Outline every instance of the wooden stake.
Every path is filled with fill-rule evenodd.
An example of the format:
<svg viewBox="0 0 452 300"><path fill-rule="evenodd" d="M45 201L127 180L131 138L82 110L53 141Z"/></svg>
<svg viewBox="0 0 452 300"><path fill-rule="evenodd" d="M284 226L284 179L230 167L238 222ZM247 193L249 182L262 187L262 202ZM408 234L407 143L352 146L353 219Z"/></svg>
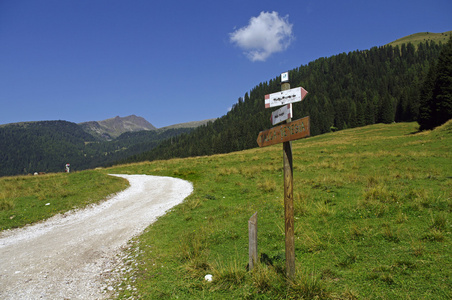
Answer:
<svg viewBox="0 0 452 300"><path fill-rule="evenodd" d="M249 237L249 270L251 270L254 268L254 264L257 263L258 256L257 245L257 212L253 214L253 216L249 219L248 223Z"/></svg>

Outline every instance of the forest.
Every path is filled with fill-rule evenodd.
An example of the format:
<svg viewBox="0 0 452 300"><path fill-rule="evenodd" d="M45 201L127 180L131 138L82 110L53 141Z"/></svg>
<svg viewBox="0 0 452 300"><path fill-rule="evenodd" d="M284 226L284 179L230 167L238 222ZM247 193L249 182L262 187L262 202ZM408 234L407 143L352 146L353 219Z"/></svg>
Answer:
<svg viewBox="0 0 452 300"><path fill-rule="evenodd" d="M310 115L311 125L311 136L317 135L333 131L379 123L406 122L416 121L419 113L420 99L420 90L430 69L437 61L443 44L427 41L415 46L410 43L394 47L390 45L335 55L327 58L323 57L289 71L291 88L303 86L309 93L302 102L293 104L294 120ZM280 91L280 78L276 77L253 88L236 102L228 113L214 122L198 128L190 133L179 136L171 141L165 141L150 151L135 155L120 162L132 162L148 160L207 155L237 151L257 147L256 139L260 131L271 128L270 118L272 109L264 109L264 95Z"/></svg>
<svg viewBox="0 0 452 300"><path fill-rule="evenodd" d="M64 172L66 163L70 164L73 171L88 169L111 164L115 161L149 150L158 145L161 141L181 134L191 132L191 128L129 132L124 133L112 141L102 141L85 132L78 124L65 121L40 121L36 122L15 123L0 126L0 176L26 174L37 172Z"/></svg>

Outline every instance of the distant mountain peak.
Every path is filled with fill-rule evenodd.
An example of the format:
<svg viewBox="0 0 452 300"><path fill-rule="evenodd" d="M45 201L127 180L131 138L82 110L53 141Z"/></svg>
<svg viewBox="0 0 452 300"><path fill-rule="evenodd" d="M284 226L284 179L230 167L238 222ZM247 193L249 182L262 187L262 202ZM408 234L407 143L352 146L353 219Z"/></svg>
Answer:
<svg viewBox="0 0 452 300"><path fill-rule="evenodd" d="M154 130L158 129L142 117L134 115L130 115L125 117L116 116L116 117L100 121L92 121L80 123L79 124L85 131L100 139L105 140L109 140L113 139L126 132L131 132L147 130Z"/></svg>

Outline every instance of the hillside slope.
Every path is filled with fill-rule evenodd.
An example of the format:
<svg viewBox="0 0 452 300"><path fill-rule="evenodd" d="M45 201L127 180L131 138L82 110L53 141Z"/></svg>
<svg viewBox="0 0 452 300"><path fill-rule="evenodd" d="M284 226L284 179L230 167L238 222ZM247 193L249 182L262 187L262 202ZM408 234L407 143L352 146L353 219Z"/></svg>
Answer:
<svg viewBox="0 0 452 300"><path fill-rule="evenodd" d="M402 47L387 46L366 50L340 54L327 58L321 58L288 72L292 88L302 86L310 93L301 103L295 103L293 107L294 119L310 116L312 136L328 132L378 123L413 121L417 119L419 107L419 91L430 66L435 63L442 47L434 42L427 42L416 48L412 43ZM181 136L169 142L165 142L149 152L134 156L123 162L129 162L215 154L242 150L256 147L256 139L259 132L271 127L270 118L272 109L264 109L264 95L280 91L280 81L279 77L259 84L237 102L227 114L211 123L198 128L188 135Z"/></svg>
<svg viewBox="0 0 452 300"><path fill-rule="evenodd" d="M274 299L451 299L450 268L452 261L451 209L452 205L452 121L434 130L417 133L417 123L378 124L325 134L293 142L296 278L289 282L285 276L283 163L281 145L253 149L227 154L141 163L119 166L102 172L125 174L147 174L178 177L193 182L195 192L180 205L161 218L138 239L130 256L135 257L133 270L124 277L131 278L121 285L123 298L158 298L162 296L184 299L241 299L245 298ZM245 271L248 260L248 219L258 212L258 252L267 258L252 272ZM203 279L206 274L213 274L213 281L208 283ZM138 291L125 289L129 285Z"/></svg>
<svg viewBox="0 0 452 300"><path fill-rule="evenodd" d="M439 33L425 32L417 33L404 37L403 37L392 42L387 44L393 46L393 47L398 46L402 46L402 44L406 44L411 43L415 46L417 47L421 42L424 43L428 41L432 41L436 43L440 43L441 42L443 44L447 43L449 39L452 35L452 31L446 31L448 32Z"/></svg>

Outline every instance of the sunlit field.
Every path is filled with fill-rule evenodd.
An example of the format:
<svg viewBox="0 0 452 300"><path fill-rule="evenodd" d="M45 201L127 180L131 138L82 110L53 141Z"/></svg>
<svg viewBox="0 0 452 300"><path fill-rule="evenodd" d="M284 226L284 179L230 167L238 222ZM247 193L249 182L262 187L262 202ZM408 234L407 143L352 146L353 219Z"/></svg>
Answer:
<svg viewBox="0 0 452 300"><path fill-rule="evenodd" d="M452 182L452 122L434 130L418 133L416 123L380 124L322 135L293 142L296 276L292 281L285 276L282 144L221 155L123 165L101 170L30 177L9 177L0 179L0 212L2 229L17 227L46 218L50 215L94 202L126 187L124 181L106 174L145 174L176 177L192 181L195 191L185 201L168 212L131 243L129 271L117 289L120 298L169 299L403 299L451 299L452 282L450 277L452 264L451 236ZM248 218L258 212L258 251L262 261L251 271L247 270L248 258ZM206 274L213 274L211 283L203 279Z"/></svg>

